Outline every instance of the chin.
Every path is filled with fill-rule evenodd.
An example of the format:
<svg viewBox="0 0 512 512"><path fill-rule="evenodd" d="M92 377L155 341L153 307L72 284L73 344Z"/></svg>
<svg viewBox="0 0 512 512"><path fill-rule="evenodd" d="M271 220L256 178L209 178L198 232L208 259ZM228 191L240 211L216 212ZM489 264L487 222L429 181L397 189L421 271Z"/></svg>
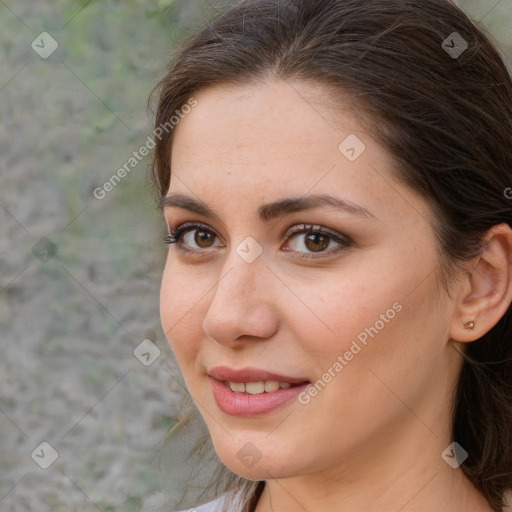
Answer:
<svg viewBox="0 0 512 512"><path fill-rule="evenodd" d="M237 439L231 438L223 435L223 439L218 439L212 437L214 447L217 454L224 465L234 473L249 480L257 481L269 479L283 478L287 478L295 474L294 469L290 466L290 461L294 461L294 465L297 463L296 454L291 453L287 454L277 450L275 446L270 446L269 441L259 440L251 441L251 436L247 436ZM265 455L265 452L273 454L271 456Z"/></svg>

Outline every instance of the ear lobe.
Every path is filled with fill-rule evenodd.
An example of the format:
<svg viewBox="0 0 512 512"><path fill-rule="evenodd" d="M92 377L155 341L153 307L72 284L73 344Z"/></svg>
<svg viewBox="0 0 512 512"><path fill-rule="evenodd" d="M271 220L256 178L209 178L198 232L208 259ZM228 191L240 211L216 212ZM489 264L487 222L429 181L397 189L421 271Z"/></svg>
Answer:
<svg viewBox="0 0 512 512"><path fill-rule="evenodd" d="M503 223L492 227L484 236L485 246L481 253L472 263L472 270L463 280L459 295L456 300L456 308L450 332L451 339L461 342L470 342L480 338L495 326L508 309L512 300L512 229L507 224Z"/></svg>

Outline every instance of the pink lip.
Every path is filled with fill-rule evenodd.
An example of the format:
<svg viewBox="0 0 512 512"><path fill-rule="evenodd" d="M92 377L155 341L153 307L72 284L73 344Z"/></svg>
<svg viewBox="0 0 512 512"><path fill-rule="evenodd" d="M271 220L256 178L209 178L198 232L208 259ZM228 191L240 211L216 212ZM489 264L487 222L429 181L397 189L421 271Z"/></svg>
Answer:
<svg viewBox="0 0 512 512"><path fill-rule="evenodd" d="M212 368L207 372L209 376L221 381L228 380L234 382L249 382L268 381L272 380L282 382L288 382L294 384L309 382L307 378L300 378L282 375L271 372L250 367L239 369L234 369L224 366L218 366Z"/></svg>
<svg viewBox="0 0 512 512"><path fill-rule="evenodd" d="M215 401L220 409L227 414L235 416L249 417L267 413L290 401L303 391L310 383L307 379L290 377L252 368L236 370L225 367L215 367L208 372ZM225 381L236 382L252 382L273 380L281 382L288 382L299 385L286 389L279 389L275 391L254 395L232 391Z"/></svg>

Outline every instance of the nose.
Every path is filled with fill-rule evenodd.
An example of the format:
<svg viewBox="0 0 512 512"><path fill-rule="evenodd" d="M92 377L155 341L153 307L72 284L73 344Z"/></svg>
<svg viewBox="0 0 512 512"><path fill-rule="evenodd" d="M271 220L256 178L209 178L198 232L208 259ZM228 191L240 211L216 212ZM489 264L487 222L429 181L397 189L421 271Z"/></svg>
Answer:
<svg viewBox="0 0 512 512"><path fill-rule="evenodd" d="M248 263L235 253L225 264L213 293L214 294L203 321L203 329L206 335L218 343L233 348L243 345L250 341L259 341L272 337L277 331L279 324L278 312L276 306L277 295L276 282L276 277L267 266L262 256L252 263Z"/></svg>

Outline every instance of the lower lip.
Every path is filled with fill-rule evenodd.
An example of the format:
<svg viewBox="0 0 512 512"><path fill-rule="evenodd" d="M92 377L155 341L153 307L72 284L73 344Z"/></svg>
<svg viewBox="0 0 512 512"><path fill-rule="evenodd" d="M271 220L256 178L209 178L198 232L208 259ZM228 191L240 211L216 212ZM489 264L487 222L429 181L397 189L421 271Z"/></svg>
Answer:
<svg viewBox="0 0 512 512"><path fill-rule="evenodd" d="M275 391L252 395L247 393L233 392L225 383L210 377L210 379L215 400L219 408L227 414L235 416L253 416L267 413L290 401L303 391L310 383L306 383L286 389L279 389Z"/></svg>

